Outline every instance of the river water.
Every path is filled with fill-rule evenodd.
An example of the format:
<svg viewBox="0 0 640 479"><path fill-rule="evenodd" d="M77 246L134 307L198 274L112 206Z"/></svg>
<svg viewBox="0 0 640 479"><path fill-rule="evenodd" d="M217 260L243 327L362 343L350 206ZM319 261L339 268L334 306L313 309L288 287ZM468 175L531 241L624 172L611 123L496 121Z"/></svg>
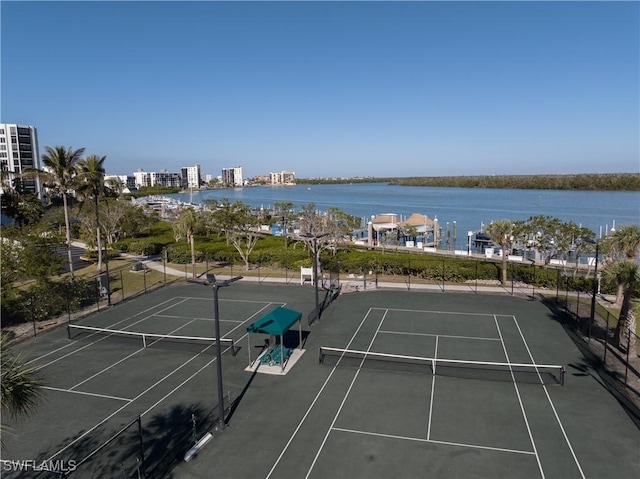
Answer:
<svg viewBox="0 0 640 479"><path fill-rule="evenodd" d="M381 183L358 184L304 185L284 187L271 187L267 186L205 190L168 195L179 200L198 204L207 199L227 199L232 202L239 201L256 208L271 208L275 202L292 201L297 209L312 202L319 211L335 207L347 213L363 218L363 224L374 215L394 212L401 220L415 212L437 219L443 230L448 226L452 232L455 221L458 238L465 240L469 231L477 232L492 221L505 219L514 220L525 220L534 215L548 215L566 222L572 221L592 230L599 239L613 227L625 224L640 224L640 192L539 190L485 189L397 186Z"/></svg>

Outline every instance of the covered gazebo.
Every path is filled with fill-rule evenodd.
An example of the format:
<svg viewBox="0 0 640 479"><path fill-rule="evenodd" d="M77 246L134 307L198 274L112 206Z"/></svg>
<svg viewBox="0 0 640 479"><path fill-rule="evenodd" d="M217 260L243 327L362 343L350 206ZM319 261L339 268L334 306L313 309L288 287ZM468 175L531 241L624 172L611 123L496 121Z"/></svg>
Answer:
<svg viewBox="0 0 640 479"><path fill-rule="evenodd" d="M267 357L274 363L280 364L280 370L284 372L284 365L288 358L290 351L284 347L284 335L297 321L299 325L299 344L298 349L301 350L302 346L302 336L301 323L302 313L284 307L280 307L271 311L247 327L248 348L249 352L249 367L252 367L254 361L251 354L251 333L267 334L270 336L280 336L280 344L269 344L269 348L256 359Z"/></svg>

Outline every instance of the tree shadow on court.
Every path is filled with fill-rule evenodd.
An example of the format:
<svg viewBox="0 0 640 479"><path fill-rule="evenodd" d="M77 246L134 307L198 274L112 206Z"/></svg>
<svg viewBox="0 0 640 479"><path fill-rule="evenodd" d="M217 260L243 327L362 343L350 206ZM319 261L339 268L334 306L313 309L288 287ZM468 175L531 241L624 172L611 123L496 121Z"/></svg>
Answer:
<svg viewBox="0 0 640 479"><path fill-rule="evenodd" d="M209 411L197 403L190 405L175 405L165 414L154 414L149 421L143 421L144 464L147 478L164 477L183 459L186 452L210 430L214 427L218 419L217 408ZM129 454L136 454L136 444L130 444Z"/></svg>
<svg viewBox="0 0 640 479"><path fill-rule="evenodd" d="M631 394L640 397L637 391L624 387L625 378L622 372L606 368L601 359L592 351L579 333L580 327L591 326L592 336L597 337L598 329L594 330L593 325L587 325L577 322L573 315L561 308L554 298L542 298L541 302L549 309L551 319L560 323L568 336L583 356L583 360L575 364L567 364L572 370L568 373L577 376L591 376L615 398L637 427L640 428L640 409L631 398ZM607 334L603 329L600 334Z"/></svg>

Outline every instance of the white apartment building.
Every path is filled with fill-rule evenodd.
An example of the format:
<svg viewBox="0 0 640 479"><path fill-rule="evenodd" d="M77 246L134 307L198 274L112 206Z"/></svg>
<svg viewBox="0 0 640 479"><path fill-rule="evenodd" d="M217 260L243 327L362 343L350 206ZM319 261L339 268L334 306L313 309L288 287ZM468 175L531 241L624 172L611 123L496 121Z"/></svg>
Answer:
<svg viewBox="0 0 640 479"><path fill-rule="evenodd" d="M295 172L285 171L274 173L269 173L270 181L271 185L295 185Z"/></svg>
<svg viewBox="0 0 640 479"><path fill-rule="evenodd" d="M242 167L240 166L230 168L222 168L222 181L224 185L231 186L244 186L244 181L242 175Z"/></svg>
<svg viewBox="0 0 640 479"><path fill-rule="evenodd" d="M182 189L195 188L199 188L202 182L201 171L200 165L195 165L191 167L182 167L181 171L182 181Z"/></svg>
<svg viewBox="0 0 640 479"><path fill-rule="evenodd" d="M136 188L159 186L165 187L180 188L181 186L181 175L178 173L172 173L163 169L158 172L146 172L142 170L134 171L135 185Z"/></svg>
<svg viewBox="0 0 640 479"><path fill-rule="evenodd" d="M0 123L0 168L3 172L4 179L0 185L0 191L5 184L9 185L24 172L31 169L41 169L40 163L39 150L37 136L37 129L33 126L25 125ZM42 200L43 196L42 186L39 179L24 179L23 177L21 186L23 191L35 194Z"/></svg>

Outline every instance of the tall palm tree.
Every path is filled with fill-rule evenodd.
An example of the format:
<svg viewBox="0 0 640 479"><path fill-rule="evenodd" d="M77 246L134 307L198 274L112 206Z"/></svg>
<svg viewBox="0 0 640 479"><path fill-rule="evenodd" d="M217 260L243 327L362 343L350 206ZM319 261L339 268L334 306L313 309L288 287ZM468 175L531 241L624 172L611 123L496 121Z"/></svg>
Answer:
<svg viewBox="0 0 640 479"><path fill-rule="evenodd" d="M621 226L610 236L603 241L603 250L607 252L607 262L609 266L621 261L635 261L640 254L640 226L630 224ZM616 297L616 305L622 307L625 284L618 282L618 289ZM613 277L618 277L614 273Z"/></svg>
<svg viewBox="0 0 640 479"><path fill-rule="evenodd" d="M196 278L195 263L195 251L194 238L196 230L200 227L201 221L193 208L190 207L185 209L181 212L177 222L174 225L174 236L177 241L185 237L190 246L192 267L192 275L194 279Z"/></svg>
<svg viewBox="0 0 640 479"><path fill-rule="evenodd" d="M98 254L98 262L97 269L98 273L102 273L102 253L101 230L99 214L99 196L104 193L105 187L105 173L104 164L106 156L89 155L78 163L77 167L78 173L78 193L86 197L90 197L93 202L95 215L97 248Z"/></svg>
<svg viewBox="0 0 640 479"><path fill-rule="evenodd" d="M42 398L41 380L38 376L35 368L26 364L23 355L12 353L8 334L2 334L0 341L0 373L1 377L0 402L0 409L4 412L8 412L12 417L24 416L33 412L38 403ZM5 427L0 424L0 431L5 432Z"/></svg>
<svg viewBox="0 0 640 479"><path fill-rule="evenodd" d="M76 167L81 158L84 153L85 148L80 148L75 150L71 147L66 148L62 146L57 146L54 148L48 146L44 148L46 152L42 157L42 160L45 170L36 173L42 178L44 184L62 195L65 220L66 238L70 274L72 282L74 280L73 261L71 249L71 236L68 209L68 192L73 188L76 172Z"/></svg>
<svg viewBox="0 0 640 479"><path fill-rule="evenodd" d="M633 296L640 280L640 266L637 262L630 260L621 260L611 265L605 270L605 274L613 279L621 287L623 292L620 313L616 326L615 333L615 344L619 347L626 345L627 339L627 335L631 335L629 343L635 353L636 318L633 303Z"/></svg>
<svg viewBox="0 0 640 479"><path fill-rule="evenodd" d="M501 245L502 255L502 263L501 282L504 286L507 282L507 248L511 241L512 233L513 235L514 223L510 220L502 220L493 222L486 227L486 232L494 243Z"/></svg>

